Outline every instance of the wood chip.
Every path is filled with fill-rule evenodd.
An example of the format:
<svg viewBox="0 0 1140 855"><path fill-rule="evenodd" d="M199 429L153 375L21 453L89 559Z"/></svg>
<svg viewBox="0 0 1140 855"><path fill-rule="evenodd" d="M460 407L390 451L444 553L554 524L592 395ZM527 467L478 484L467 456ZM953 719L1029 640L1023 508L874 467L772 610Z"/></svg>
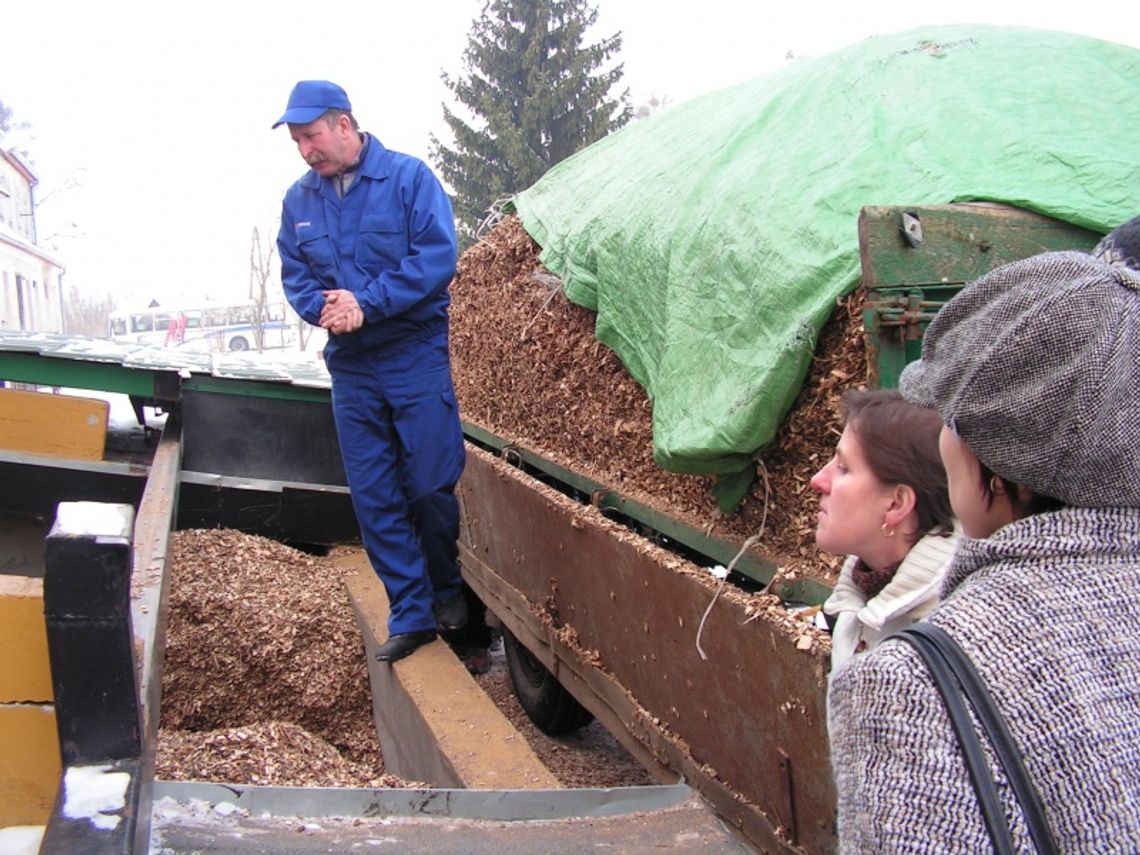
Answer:
<svg viewBox="0 0 1140 855"><path fill-rule="evenodd" d="M363 646L343 582L344 572L335 564L267 539L229 530L185 530L173 537L157 777L175 780L225 773L227 783L273 783L283 785L345 785L349 771L359 787L387 780L372 718L371 698ZM329 751L339 755L339 762L327 758ZM275 748L281 751L269 767Z"/></svg>
<svg viewBox="0 0 1140 855"><path fill-rule="evenodd" d="M276 542L230 530L186 530L175 533L172 544L162 707L155 776L164 780L192 780L251 785L349 787L425 787L385 772L375 729L363 644L343 581L348 571L330 557L312 556ZM564 786L614 787L653 783L648 774L598 722L564 737L548 737L531 724L512 691L500 642L487 656L490 666L476 679Z"/></svg>

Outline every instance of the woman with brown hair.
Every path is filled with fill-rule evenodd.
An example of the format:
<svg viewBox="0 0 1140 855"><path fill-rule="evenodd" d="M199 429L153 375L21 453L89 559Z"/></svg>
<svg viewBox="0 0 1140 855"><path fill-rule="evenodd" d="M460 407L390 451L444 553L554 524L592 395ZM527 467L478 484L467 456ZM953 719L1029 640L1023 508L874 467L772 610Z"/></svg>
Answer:
<svg viewBox="0 0 1140 855"><path fill-rule="evenodd" d="M834 623L832 634L832 671L854 655L875 646L882 638L924 616L937 604L940 584L957 541L947 491L946 476L937 450L941 423L936 413L912 406L895 390L848 391L842 401L844 429L832 459L811 479L811 486L821 494L816 534L817 546L824 551L848 555L833 593L822 609Z"/></svg>

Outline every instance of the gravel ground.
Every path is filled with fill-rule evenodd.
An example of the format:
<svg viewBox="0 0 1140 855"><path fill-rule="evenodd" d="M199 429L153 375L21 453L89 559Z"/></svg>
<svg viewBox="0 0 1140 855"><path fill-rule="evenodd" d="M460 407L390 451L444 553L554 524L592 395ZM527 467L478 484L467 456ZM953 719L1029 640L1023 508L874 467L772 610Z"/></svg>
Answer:
<svg viewBox="0 0 1140 855"><path fill-rule="evenodd" d="M571 787L611 787L651 785L656 783L640 763L596 720L577 731L557 737L547 736L532 723L520 705L513 691L501 640L497 638L490 650L490 670L476 676L476 680L497 706L526 739L537 755L564 786Z"/></svg>

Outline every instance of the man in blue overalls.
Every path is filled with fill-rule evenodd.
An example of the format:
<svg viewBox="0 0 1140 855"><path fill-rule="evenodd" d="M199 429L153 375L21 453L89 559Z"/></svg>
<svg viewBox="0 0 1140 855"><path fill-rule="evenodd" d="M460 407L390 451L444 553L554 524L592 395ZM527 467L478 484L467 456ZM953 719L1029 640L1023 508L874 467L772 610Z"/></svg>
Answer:
<svg viewBox="0 0 1140 855"><path fill-rule="evenodd" d="M285 193L278 243L285 295L302 318L329 331L324 357L332 378L333 411L345 470L367 554L387 593L390 604L389 637L376 654L381 661L396 661L436 638L437 629L460 630L468 618L457 558L459 511L454 489L464 466L464 447L448 354L448 287L455 271L457 251L453 215L448 196L431 170L421 160L385 149L374 136L360 132L344 89L328 81L302 81L293 88L286 111L272 127L285 124L310 170Z"/></svg>

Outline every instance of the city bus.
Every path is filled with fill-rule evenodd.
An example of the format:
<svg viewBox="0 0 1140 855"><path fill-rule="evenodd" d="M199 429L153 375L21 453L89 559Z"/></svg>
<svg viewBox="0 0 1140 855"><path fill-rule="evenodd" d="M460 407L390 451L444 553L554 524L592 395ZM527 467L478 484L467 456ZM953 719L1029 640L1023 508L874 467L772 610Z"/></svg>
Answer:
<svg viewBox="0 0 1140 855"><path fill-rule="evenodd" d="M249 302L240 304L207 304L174 307L154 306L138 309L111 312L109 323L109 336L112 340L133 342L158 347L181 347L222 352L237 352L286 348L295 345L297 336L297 318L284 302L259 305Z"/></svg>

